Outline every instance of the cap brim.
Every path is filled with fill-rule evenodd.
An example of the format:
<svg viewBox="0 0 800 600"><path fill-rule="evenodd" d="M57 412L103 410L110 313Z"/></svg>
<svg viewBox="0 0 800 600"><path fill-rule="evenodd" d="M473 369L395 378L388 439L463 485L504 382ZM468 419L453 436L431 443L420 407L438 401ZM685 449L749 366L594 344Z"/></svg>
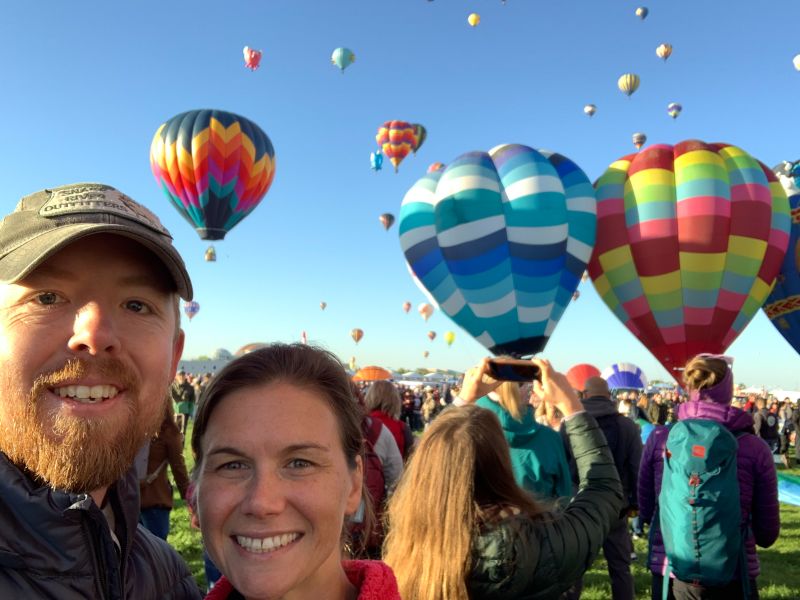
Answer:
<svg viewBox="0 0 800 600"><path fill-rule="evenodd" d="M39 265L62 249L85 237L103 233L109 233L129 238L143 245L160 259L173 279L178 293L184 300L191 300L193 296L193 288L183 260L173 246L154 234L149 234L142 228L135 229L123 225L113 224L91 224L81 223L61 226L45 232L22 245L0 260L0 281L14 283L22 279L34 271Z"/></svg>

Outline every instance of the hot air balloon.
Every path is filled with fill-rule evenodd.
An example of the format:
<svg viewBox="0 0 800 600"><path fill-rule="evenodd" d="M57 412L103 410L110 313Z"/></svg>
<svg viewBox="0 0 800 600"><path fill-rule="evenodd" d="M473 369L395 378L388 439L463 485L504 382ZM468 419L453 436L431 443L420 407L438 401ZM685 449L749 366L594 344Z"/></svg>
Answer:
<svg viewBox="0 0 800 600"><path fill-rule="evenodd" d="M258 69L262 56L262 51L258 50L245 46L243 49L244 62L246 67L252 71Z"/></svg>
<svg viewBox="0 0 800 600"><path fill-rule="evenodd" d="M444 335L444 339L448 346L448 347L452 345L455 339L455 333L451 331L447 331Z"/></svg>
<svg viewBox="0 0 800 600"><path fill-rule="evenodd" d="M393 376L391 372L381 367L375 366L365 366L353 375L353 381L367 381L390 380Z"/></svg>
<svg viewBox="0 0 800 600"><path fill-rule="evenodd" d="M580 296L580 292L577 290L576 289L573 293L572 298L573 301L577 300Z"/></svg>
<svg viewBox="0 0 800 600"><path fill-rule="evenodd" d="M589 278L588 271L584 271L582 275L581 276L581 282L584 282L589 280Z"/></svg>
<svg viewBox="0 0 800 600"><path fill-rule="evenodd" d="M352 372L356 370L356 358L355 356L351 356L348 364L349 368Z"/></svg>
<svg viewBox="0 0 800 600"><path fill-rule="evenodd" d="M370 165L372 170L376 172L382 169L383 160L383 156L382 151L378 150L371 153L370 156Z"/></svg>
<svg viewBox="0 0 800 600"><path fill-rule="evenodd" d="M590 117L591 117L595 114L597 109L595 105L593 104L588 104L584 106L583 110L586 115Z"/></svg>
<svg viewBox="0 0 800 600"><path fill-rule="evenodd" d="M204 260L207 262L216 262L217 256L216 258L216 253L215 249L213 245L210 245L206 250L204 254Z"/></svg>
<svg viewBox="0 0 800 600"><path fill-rule="evenodd" d="M668 104L667 111L669 116L674 119L681 113L682 109L682 105L678 103L673 102Z"/></svg>
<svg viewBox="0 0 800 600"><path fill-rule="evenodd" d="M331 56L331 61L333 65L339 68L343 75L345 69L355 61L355 55L349 48L339 47L334 50Z"/></svg>
<svg viewBox="0 0 800 600"><path fill-rule="evenodd" d="M254 210L269 189L275 175L275 152L267 135L254 123L235 114L216 110L194 110L177 115L160 126L153 137L150 153L151 168L156 179L173 205L196 230L203 240L220 240L235 226Z"/></svg>
<svg viewBox="0 0 800 600"><path fill-rule="evenodd" d="M428 339L431 341L432 341L436 338L436 334L437 335L435 331L429 331L427 334Z"/></svg>
<svg viewBox="0 0 800 600"><path fill-rule="evenodd" d="M476 13L471 13L468 17L468 22L471 27L475 27L480 23L481 19L480 15Z"/></svg>
<svg viewBox="0 0 800 600"><path fill-rule="evenodd" d="M423 351L423 358L428 358L429 354L429 351L425 350L427 351Z"/></svg>
<svg viewBox="0 0 800 600"><path fill-rule="evenodd" d="M397 172L400 163L417 144L416 135L414 126L404 121L387 121L380 127L376 136L376 140L378 144L382 149L384 155L387 156Z"/></svg>
<svg viewBox="0 0 800 600"><path fill-rule="evenodd" d="M640 79L638 75L631 73L626 73L619 77L618 82L618 88L629 97L639 88L640 83Z"/></svg>
<svg viewBox="0 0 800 600"><path fill-rule="evenodd" d="M434 312L434 308L431 304L425 303L421 303L418 307L418 312L426 322Z"/></svg>
<svg viewBox="0 0 800 600"><path fill-rule="evenodd" d="M405 301L402 306L404 312L407 314L410 310L412 306L411 302Z"/></svg>
<svg viewBox="0 0 800 600"><path fill-rule="evenodd" d="M789 242L789 209L786 195L773 173L740 148L726 144L689 140L673 146L658 144L614 162L596 182L598 207L597 242L588 270L601 299L678 381L678 372L692 356L702 352L721 354L733 342L768 296Z"/></svg>
<svg viewBox="0 0 800 600"><path fill-rule="evenodd" d="M308 340L307 336L307 332L304 330L301 332L300 341L302 344L306 345Z"/></svg>
<svg viewBox="0 0 800 600"><path fill-rule="evenodd" d="M672 45L668 43L662 43L657 47L656 52L658 57L665 61L671 56L673 49Z"/></svg>
<svg viewBox="0 0 800 600"><path fill-rule="evenodd" d="M647 139L646 133L637 132L632 135L632 141L634 145L637 149L641 149L642 146L646 143Z"/></svg>
<svg viewBox="0 0 800 600"><path fill-rule="evenodd" d="M428 166L427 172L430 173L443 169L445 166L443 163L439 162L435 162Z"/></svg>
<svg viewBox="0 0 800 600"><path fill-rule="evenodd" d="M412 149L413 153L415 154L423 144L427 137L427 130L423 125L419 124L413 124L416 141L415 145Z"/></svg>
<svg viewBox="0 0 800 600"><path fill-rule="evenodd" d="M351 332L351 336L357 345L361 339L362 339L364 334L363 330L358 328L354 328Z"/></svg>
<svg viewBox="0 0 800 600"><path fill-rule="evenodd" d="M800 184L800 161L793 163L785 162L774 169L789 200L791 220L790 237L787 252L783 260L775 286L765 302L764 310L771 322L795 350L800 354Z"/></svg>
<svg viewBox="0 0 800 600"><path fill-rule="evenodd" d="M486 152L471 152L458 157L443 170L428 173L408 191L402 203L399 221L400 240L410 271L446 315L494 354L531 355L542 350L575 290L595 242L595 195L588 177L573 162L561 155L520 145L503 145Z"/></svg>
<svg viewBox="0 0 800 600"><path fill-rule="evenodd" d="M265 343L251 343L243 346L237 350L234 354L235 357L239 357L259 349L264 348L269 345Z"/></svg>
<svg viewBox="0 0 800 600"><path fill-rule="evenodd" d="M800 71L800 53L793 58L793 64L796 70Z"/></svg>
<svg viewBox="0 0 800 600"><path fill-rule="evenodd" d="M635 11L635 15L641 19L642 20L646 19L649 13L649 9L646 7L638 7Z"/></svg>
<svg viewBox="0 0 800 600"><path fill-rule="evenodd" d="M616 390L624 389L635 390L644 390L648 385L648 379L640 368L630 363L618 363L610 366L603 370L601 377L607 381L609 388Z"/></svg>
<svg viewBox="0 0 800 600"><path fill-rule="evenodd" d="M184 311L190 321L194 318L199 311L200 307L199 303L195 301L184 302Z"/></svg>
<svg viewBox="0 0 800 600"><path fill-rule="evenodd" d="M383 226L385 230L389 229L395 221L395 217L389 213L384 213L380 215L379 220Z"/></svg>
<svg viewBox="0 0 800 600"><path fill-rule="evenodd" d="M324 302L320 302L319 305L320 309L324 311L326 309L327 305L327 303L323 301Z"/></svg>
<svg viewBox="0 0 800 600"><path fill-rule="evenodd" d="M566 376L573 389L581 392L585 390L585 381L591 377L598 377L602 374L599 369L591 364L583 363L572 366L567 372Z"/></svg>

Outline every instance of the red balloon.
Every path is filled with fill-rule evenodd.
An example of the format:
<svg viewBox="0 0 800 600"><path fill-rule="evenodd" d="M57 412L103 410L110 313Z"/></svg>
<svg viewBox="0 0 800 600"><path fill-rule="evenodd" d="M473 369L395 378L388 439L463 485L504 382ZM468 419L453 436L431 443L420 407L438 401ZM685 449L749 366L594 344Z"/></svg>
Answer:
<svg viewBox="0 0 800 600"><path fill-rule="evenodd" d="M585 388L585 383L588 378L593 377L598 377L601 375L601 371L596 367L590 364L582 363L574 366L567 371L566 376L571 386L578 391L583 391Z"/></svg>

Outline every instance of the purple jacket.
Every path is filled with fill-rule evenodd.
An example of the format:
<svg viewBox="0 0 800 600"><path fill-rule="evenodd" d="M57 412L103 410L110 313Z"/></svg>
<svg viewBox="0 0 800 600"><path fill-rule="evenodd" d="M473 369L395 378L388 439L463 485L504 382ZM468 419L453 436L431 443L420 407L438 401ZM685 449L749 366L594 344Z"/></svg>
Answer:
<svg viewBox="0 0 800 600"><path fill-rule="evenodd" d="M750 522L750 534L746 542L749 575L752 579L759 575L760 569L755 546L769 547L777 540L780 527L776 473L771 452L767 444L753 433L753 420L749 414L732 406L702 401L692 401L680 405L678 413L679 420L691 418L708 419L721 423L733 433L747 432L738 438L737 468L740 493L742 523ZM650 435L644 449L640 466L638 485L639 514L643 521L652 522L662 481L664 452L669 429L664 426L658 426ZM649 564L650 570L656 574L664 574L666 566L666 557L660 532L656 531L652 537Z"/></svg>

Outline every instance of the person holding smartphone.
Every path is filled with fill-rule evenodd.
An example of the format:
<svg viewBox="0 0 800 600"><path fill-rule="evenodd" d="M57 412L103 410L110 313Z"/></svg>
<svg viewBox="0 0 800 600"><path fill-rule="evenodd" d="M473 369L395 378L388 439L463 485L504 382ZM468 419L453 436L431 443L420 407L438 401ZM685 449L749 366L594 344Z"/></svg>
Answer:
<svg viewBox="0 0 800 600"><path fill-rule="evenodd" d="M490 600L504 598L556 599L580 577L594 559L623 505L622 488L610 451L595 419L587 413L564 375L555 371L547 360L532 359L529 363L540 371L533 390L545 401L557 406L565 416L567 434L578 463L580 489L565 508L557 508L534 498L515 483L509 452L498 419L492 412L473 406L476 401L498 387L501 382L493 377L488 357L465 374L464 383L453 403L463 408L444 410L424 433L388 506L388 533L384 547L384 560L394 571L402 598L434 600Z"/></svg>

